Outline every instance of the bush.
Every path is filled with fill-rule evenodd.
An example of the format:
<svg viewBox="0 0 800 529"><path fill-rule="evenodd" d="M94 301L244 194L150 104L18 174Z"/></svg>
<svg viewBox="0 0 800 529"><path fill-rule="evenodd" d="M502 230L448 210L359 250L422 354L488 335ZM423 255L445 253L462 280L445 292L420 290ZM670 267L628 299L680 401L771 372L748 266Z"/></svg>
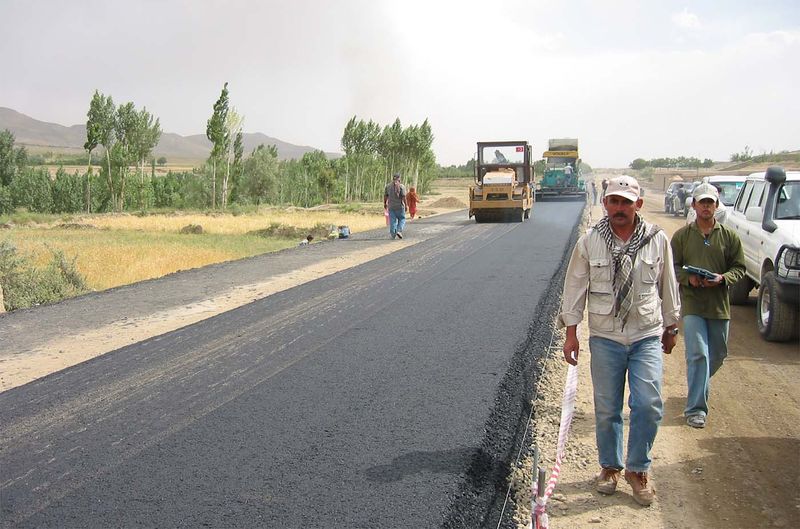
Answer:
<svg viewBox="0 0 800 529"><path fill-rule="evenodd" d="M298 239L303 238L309 234L318 239L324 239L331 232L329 225L318 223L312 229L295 227L273 222L265 229L249 232L249 235L253 235L261 237L274 237L290 239Z"/></svg>
<svg viewBox="0 0 800 529"><path fill-rule="evenodd" d="M85 293L88 289L85 280L75 267L76 257L69 261L61 250L52 251L52 259L45 268L40 269L33 266L29 257L18 254L16 247L8 241L0 241L0 283L3 289L5 309L15 310L58 301Z"/></svg>

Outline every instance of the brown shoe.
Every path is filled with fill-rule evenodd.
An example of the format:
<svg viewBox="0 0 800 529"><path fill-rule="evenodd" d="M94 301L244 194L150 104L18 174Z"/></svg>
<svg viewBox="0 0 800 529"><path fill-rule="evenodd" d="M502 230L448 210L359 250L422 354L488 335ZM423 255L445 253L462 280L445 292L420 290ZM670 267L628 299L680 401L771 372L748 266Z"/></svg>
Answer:
<svg viewBox="0 0 800 529"><path fill-rule="evenodd" d="M649 481L647 472L632 472L625 470L624 477L626 481L631 487L633 492L633 496L636 502L644 506L649 506L653 502L655 495L655 490L651 482Z"/></svg>
<svg viewBox="0 0 800 529"><path fill-rule="evenodd" d="M620 470L613 468L609 468L603 467L600 473L595 476L595 487L598 493L608 495L613 495L616 491Z"/></svg>

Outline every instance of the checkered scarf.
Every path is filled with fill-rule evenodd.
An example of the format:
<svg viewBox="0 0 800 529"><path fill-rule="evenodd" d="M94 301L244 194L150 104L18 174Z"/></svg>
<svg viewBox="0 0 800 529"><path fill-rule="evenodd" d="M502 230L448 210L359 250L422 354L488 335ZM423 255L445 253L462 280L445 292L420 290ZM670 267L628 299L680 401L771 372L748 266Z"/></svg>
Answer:
<svg viewBox="0 0 800 529"><path fill-rule="evenodd" d="M620 247L615 244L614 237L609 218L605 217L593 227L602 237L607 247L612 254L614 263L614 276L613 285L615 297L615 315L621 319L623 330L627 320L633 299L633 262L638 251L642 248L662 229L656 225L646 223L638 213L636 215L634 232L626 246Z"/></svg>

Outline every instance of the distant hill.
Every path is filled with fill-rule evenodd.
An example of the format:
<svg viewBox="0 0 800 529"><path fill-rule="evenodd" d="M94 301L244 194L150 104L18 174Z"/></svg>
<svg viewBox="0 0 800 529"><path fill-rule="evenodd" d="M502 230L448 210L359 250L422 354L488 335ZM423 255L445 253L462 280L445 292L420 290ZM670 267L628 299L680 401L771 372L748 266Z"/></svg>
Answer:
<svg viewBox="0 0 800 529"><path fill-rule="evenodd" d="M16 145L23 145L32 152L50 151L56 153L70 153L85 152L83 146L86 140L85 124L67 126L38 120L9 108L0 107L0 130L8 129L14 134ZM211 144L204 134L185 136L163 132L158 145L154 150L154 157L166 157L170 162L201 163L207 159L211 150ZM318 150L309 146L299 146L259 133L243 133L244 153L248 154L260 144L277 146L279 160L299 159L307 152ZM326 153L330 159L340 157L340 153Z"/></svg>

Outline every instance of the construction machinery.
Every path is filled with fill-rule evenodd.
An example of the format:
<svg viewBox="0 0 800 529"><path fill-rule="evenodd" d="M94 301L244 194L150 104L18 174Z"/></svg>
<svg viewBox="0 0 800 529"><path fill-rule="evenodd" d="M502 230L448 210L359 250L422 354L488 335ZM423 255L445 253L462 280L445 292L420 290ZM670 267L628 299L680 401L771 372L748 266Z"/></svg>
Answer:
<svg viewBox="0 0 800 529"><path fill-rule="evenodd" d="M585 182L581 174L581 166L578 149L578 139L572 138L549 139L548 150L543 153L545 167L541 180L536 183L535 200L555 198L561 198L579 200L585 200L586 196Z"/></svg>
<svg viewBox="0 0 800 529"><path fill-rule="evenodd" d="M529 217L533 206L532 183L534 174L532 162L531 147L527 141L503 141L499 142L478 142L475 169L475 184L470 187L470 200L469 217L473 218L479 223L491 220L508 220L516 222L522 222Z"/></svg>

